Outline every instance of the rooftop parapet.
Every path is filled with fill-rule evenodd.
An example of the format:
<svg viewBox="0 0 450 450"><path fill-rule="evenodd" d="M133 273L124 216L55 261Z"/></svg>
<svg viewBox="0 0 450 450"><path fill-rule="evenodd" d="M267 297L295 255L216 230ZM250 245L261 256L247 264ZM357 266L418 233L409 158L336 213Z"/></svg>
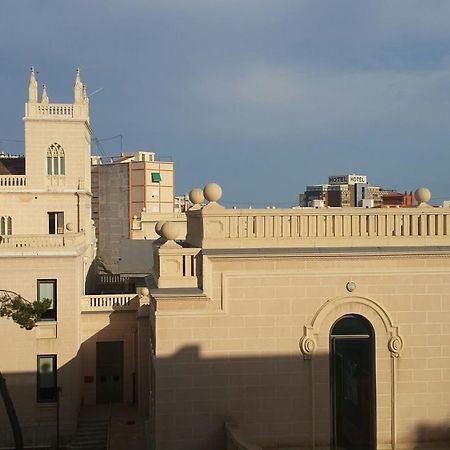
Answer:
<svg viewBox="0 0 450 450"><path fill-rule="evenodd" d="M350 208L315 209L311 208L291 209L225 209L218 203L222 192L220 186L213 183L206 186L203 191L197 189L191 190L190 199L193 205L187 213L187 240L176 242L177 226L175 222L158 222L155 228L161 238L154 243L154 275L158 288L175 288L202 287L203 256L213 251L226 253L232 249L238 251L247 249L246 253L266 250L283 254L288 251L315 252L339 251L348 252L350 248L363 252L367 251L400 252L404 249L423 251L425 247L444 250L450 248L450 210L446 208L434 208L429 205L430 193L425 187L416 190L417 207L396 209ZM204 197L209 203L203 206Z"/></svg>
<svg viewBox="0 0 450 450"><path fill-rule="evenodd" d="M210 202L204 206L198 204L188 212L187 242L193 246L203 248L265 248L304 247L356 247L389 246L450 245L450 210L431 207L428 203L430 196L429 189L421 188L416 191L417 208L389 209L334 208L320 209L305 208L297 209L225 209L217 203L220 198L219 190L210 196L205 192L205 196Z"/></svg>

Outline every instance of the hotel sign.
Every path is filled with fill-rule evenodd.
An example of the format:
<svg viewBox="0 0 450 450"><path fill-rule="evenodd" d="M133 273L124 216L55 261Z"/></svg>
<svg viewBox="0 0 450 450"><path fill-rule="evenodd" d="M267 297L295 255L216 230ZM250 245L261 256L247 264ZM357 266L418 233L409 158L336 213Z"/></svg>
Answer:
<svg viewBox="0 0 450 450"><path fill-rule="evenodd" d="M352 184L360 183L367 184L367 176L361 175L352 174L350 175L343 175L329 176L328 179L328 183L332 185L347 184L351 185Z"/></svg>

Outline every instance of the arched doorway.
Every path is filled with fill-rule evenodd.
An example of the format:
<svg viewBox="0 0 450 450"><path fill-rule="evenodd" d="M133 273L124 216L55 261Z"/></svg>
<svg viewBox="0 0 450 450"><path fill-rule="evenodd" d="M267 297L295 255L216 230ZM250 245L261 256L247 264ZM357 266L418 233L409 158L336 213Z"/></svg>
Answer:
<svg viewBox="0 0 450 450"><path fill-rule="evenodd" d="M334 450L375 450L376 444L375 349L375 339L373 327L368 320L359 315L351 314L342 317L332 326L330 334L330 370L333 430L332 442Z"/></svg>

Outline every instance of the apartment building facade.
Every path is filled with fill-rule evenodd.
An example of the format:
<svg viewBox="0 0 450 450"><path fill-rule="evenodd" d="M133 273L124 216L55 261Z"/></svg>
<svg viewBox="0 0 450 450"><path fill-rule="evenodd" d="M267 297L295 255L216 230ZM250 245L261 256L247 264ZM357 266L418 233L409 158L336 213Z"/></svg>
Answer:
<svg viewBox="0 0 450 450"><path fill-rule="evenodd" d="M155 224L163 220L179 221L181 225L180 239L186 231L183 198L175 197L174 162L158 159L154 152L139 150L133 152L125 152L118 158L92 157L92 212L98 240L98 252L104 261L108 269L115 273L133 272L142 274L151 272L151 258L142 257L142 249L151 254L151 241L159 237L155 231Z"/></svg>

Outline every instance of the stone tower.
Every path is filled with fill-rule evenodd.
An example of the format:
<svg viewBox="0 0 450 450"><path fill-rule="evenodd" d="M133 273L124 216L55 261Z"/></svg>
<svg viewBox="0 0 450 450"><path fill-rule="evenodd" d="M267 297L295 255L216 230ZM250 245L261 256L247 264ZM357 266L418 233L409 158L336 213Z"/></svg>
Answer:
<svg viewBox="0 0 450 450"><path fill-rule="evenodd" d="M32 223L32 231L43 234L47 233L86 232L91 229L91 163L90 158L91 130L89 122L89 102L86 92L86 88L81 81L79 68L77 69L73 88L73 103L51 103L45 84L39 96L35 70L31 68L28 90L28 100L25 105L24 127L25 133L25 163L26 191L33 194L33 207L26 210L36 213ZM17 230L27 233L31 231L25 228L21 221L17 220Z"/></svg>
<svg viewBox="0 0 450 450"><path fill-rule="evenodd" d="M72 104L50 103L45 84L39 101L37 81L34 69L32 67L30 76L28 92L28 100L25 106L25 114L24 121L27 188L43 190L72 192L78 190L90 190L90 153L91 131L89 124L89 103L85 87L81 82L79 69L77 71L73 89L74 99Z"/></svg>

